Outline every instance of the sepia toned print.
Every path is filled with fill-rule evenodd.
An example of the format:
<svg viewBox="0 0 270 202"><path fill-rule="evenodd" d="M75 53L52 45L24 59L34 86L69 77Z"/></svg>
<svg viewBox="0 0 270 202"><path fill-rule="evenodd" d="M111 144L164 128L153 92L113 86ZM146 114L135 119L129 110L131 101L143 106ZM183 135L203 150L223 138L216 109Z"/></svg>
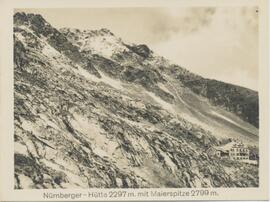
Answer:
<svg viewBox="0 0 270 202"><path fill-rule="evenodd" d="M258 78L258 7L221 8L217 7L184 8L101 8L75 9L17 9L14 13L14 138L14 189L104 188L213 188L222 187L230 188L259 187L259 111ZM132 19L141 18L133 25L126 16ZM66 20L71 12L73 20Z"/></svg>

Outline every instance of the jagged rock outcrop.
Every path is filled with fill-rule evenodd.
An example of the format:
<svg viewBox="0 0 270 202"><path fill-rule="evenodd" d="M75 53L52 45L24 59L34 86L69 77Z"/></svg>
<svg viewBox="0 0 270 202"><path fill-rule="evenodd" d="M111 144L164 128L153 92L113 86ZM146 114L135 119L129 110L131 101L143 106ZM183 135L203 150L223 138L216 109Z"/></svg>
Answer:
<svg viewBox="0 0 270 202"><path fill-rule="evenodd" d="M144 44L140 44L142 45L137 45L129 46L131 45L126 45L130 50L143 57L144 58L145 58L149 57L152 52L149 48L149 47Z"/></svg>
<svg viewBox="0 0 270 202"><path fill-rule="evenodd" d="M85 31L66 29L58 30L54 28L40 15L18 13L14 14L14 93L15 185L15 189L36 188L114 188L175 187L258 187L258 166L230 160L222 160L207 154L207 148L220 144L221 138L237 137L256 148L258 141L258 130L246 121L238 119L238 115L217 107L221 105L220 102L212 104L204 99L209 93L197 92L182 79L172 77L173 67L166 59L156 55L145 45L127 45L106 29ZM182 68L182 73L187 71Z"/></svg>

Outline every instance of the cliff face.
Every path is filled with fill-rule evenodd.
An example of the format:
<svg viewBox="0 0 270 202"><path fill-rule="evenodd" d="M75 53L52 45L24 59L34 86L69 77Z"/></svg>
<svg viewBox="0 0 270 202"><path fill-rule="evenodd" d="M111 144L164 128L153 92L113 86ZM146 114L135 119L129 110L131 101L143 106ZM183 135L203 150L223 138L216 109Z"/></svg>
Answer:
<svg viewBox="0 0 270 202"><path fill-rule="evenodd" d="M249 90L216 81L216 84L200 77L203 84L196 82L188 77L193 74L155 54L145 45L126 44L107 29L84 31L69 29L56 30L40 15L18 13L14 14L14 75L15 173L15 189L34 188L42 188L137 187L258 187L258 167L240 162L218 159L206 153L207 148L217 145L224 139L237 138L254 147L258 144L258 129L255 127L258 113L255 106L258 101L257 94ZM255 113L245 114L246 107L254 109ZM214 86L218 86L221 91L215 90Z"/></svg>
<svg viewBox="0 0 270 202"><path fill-rule="evenodd" d="M207 79L191 74L191 76L183 75L180 73L175 77L179 80L187 87L191 89L195 93L207 98L213 105L221 107L230 112L234 113L243 120L253 125L258 128L259 126L259 107L258 92L242 87L222 82L214 80Z"/></svg>

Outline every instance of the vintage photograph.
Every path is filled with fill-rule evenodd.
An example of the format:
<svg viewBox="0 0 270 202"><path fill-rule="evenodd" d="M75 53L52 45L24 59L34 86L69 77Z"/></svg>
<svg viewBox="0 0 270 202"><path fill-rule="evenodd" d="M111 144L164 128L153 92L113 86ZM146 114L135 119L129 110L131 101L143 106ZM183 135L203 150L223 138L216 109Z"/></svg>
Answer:
<svg viewBox="0 0 270 202"><path fill-rule="evenodd" d="M26 8L14 9L13 19L14 77L14 189L123 188L233 188L259 187L259 169L260 165L259 146L259 40L258 24L260 10L257 6L221 7L197 7L113 7L69 8Z"/></svg>

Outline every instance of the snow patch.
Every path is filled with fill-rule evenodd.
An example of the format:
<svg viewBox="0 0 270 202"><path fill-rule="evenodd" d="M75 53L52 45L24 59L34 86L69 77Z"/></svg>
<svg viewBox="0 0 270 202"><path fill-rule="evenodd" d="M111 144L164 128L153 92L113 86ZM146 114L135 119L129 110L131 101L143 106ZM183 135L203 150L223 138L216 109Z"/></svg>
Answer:
<svg viewBox="0 0 270 202"><path fill-rule="evenodd" d="M154 93L147 91L145 92L156 102L164 109L171 113L175 115L176 114L176 110L174 109L173 105L161 99L161 98L157 96Z"/></svg>
<svg viewBox="0 0 270 202"><path fill-rule="evenodd" d="M163 84L162 83L158 83L159 88L166 92L170 94L170 92L167 87Z"/></svg>
<svg viewBox="0 0 270 202"><path fill-rule="evenodd" d="M18 176L20 183L21 187L26 188L26 187L28 188L32 188L33 184L34 186L32 179L29 177L25 175L21 174L19 175Z"/></svg>
<svg viewBox="0 0 270 202"><path fill-rule="evenodd" d="M23 119L21 126L21 127L27 131L31 132L29 131L35 131L34 127L32 122L24 120Z"/></svg>
<svg viewBox="0 0 270 202"><path fill-rule="evenodd" d="M211 111L212 114L221 118L231 123L240 127L243 127L239 125L239 124L232 120L226 117L225 116L218 113L214 111Z"/></svg>
<svg viewBox="0 0 270 202"><path fill-rule="evenodd" d="M25 38L21 33L17 32L15 32L15 35L20 42L23 43L24 46L26 46Z"/></svg>
<svg viewBox="0 0 270 202"><path fill-rule="evenodd" d="M85 77L85 78L98 83L101 82L102 82L114 88L119 90L123 90L122 82L118 80L113 79L100 72L99 72L101 76L101 78L96 77L96 76L91 74L86 70L80 67L77 68L79 69L74 69L75 73L77 73L84 77Z"/></svg>
<svg viewBox="0 0 270 202"><path fill-rule="evenodd" d="M79 69L74 69L72 70L76 73L74 74L78 74L89 80L96 82L99 82L100 80L99 78L91 74L86 70L81 67L77 66L78 68Z"/></svg>
<svg viewBox="0 0 270 202"><path fill-rule="evenodd" d="M14 147L14 152L20 154L22 154L27 156L28 154L27 147L24 145L18 142L15 142Z"/></svg>
<svg viewBox="0 0 270 202"><path fill-rule="evenodd" d="M61 57L61 54L55 49L48 44L46 42L42 50L42 53L48 57L49 58L57 57Z"/></svg>
<svg viewBox="0 0 270 202"><path fill-rule="evenodd" d="M120 81L118 80L113 79L107 76L100 72L100 74L102 77L100 80L100 81L105 83L115 88L120 90L124 88L123 87Z"/></svg>
<svg viewBox="0 0 270 202"><path fill-rule="evenodd" d="M107 36L98 36L90 37L86 40L83 38L81 38L79 42L82 44L81 49L82 50L86 50L86 51L90 50L92 53L99 54L107 58L111 58L113 54L118 52L122 52L125 50L129 50L124 46L123 46L121 40L115 37L116 36L109 35L105 35Z"/></svg>

